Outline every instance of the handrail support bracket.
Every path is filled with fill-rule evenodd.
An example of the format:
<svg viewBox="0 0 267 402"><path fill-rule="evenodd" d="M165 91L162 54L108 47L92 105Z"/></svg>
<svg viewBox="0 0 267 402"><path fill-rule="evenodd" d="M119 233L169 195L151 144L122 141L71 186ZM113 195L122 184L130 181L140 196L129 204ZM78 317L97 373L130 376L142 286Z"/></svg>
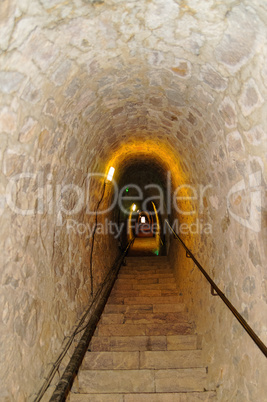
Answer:
<svg viewBox="0 0 267 402"><path fill-rule="evenodd" d="M219 295L215 290L213 286L211 284L211 295L214 296L219 296Z"/></svg>

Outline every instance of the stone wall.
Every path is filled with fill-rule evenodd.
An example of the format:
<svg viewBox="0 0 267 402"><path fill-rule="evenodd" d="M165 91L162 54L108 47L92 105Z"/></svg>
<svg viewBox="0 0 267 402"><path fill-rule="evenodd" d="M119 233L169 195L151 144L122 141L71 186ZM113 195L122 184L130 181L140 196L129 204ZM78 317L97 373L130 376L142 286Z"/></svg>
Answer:
<svg viewBox="0 0 267 402"><path fill-rule="evenodd" d="M1 383L5 385L1 393L7 400L28 401L38 389L51 363L55 361L64 339L89 303L91 287L88 260L91 242L77 230L67 229L68 219L84 224L93 222L95 218L86 212L86 207L95 208L101 194L101 178L90 178L89 198L79 204L77 197L85 194L88 174L92 172L105 174L111 164L122 174L130 158L133 163L145 158L151 158L165 170L171 170L173 189L182 184L189 184L195 187L210 185L201 199L202 203L182 204L180 209L197 208L197 214L179 216L181 223L193 223L197 217L212 226L212 235L186 236L189 246L262 338L266 342L266 260L263 246L266 241L265 203L263 192L266 179L266 99L267 85L266 54L266 6L257 0L237 2L155 0L147 2L93 1L2 1L0 6L1 48L0 90L1 180L0 188L1 224ZM217 300L209 295L209 288L197 275L193 277L191 263L179 256L176 261L177 276L186 300L204 336L203 344L211 363L211 385L222 385L219 390L222 400L261 400L263 364L261 356ZM95 246L94 279L97 288L115 257L114 241L111 237L98 235ZM12 191L12 177L22 173L29 174L17 182L16 191ZM171 254L176 256L176 244L172 243ZM111 201L111 189L103 205ZM21 211L28 209L33 214L25 216ZM77 185L72 193L69 185ZM23 381L20 373L27 373Z"/></svg>

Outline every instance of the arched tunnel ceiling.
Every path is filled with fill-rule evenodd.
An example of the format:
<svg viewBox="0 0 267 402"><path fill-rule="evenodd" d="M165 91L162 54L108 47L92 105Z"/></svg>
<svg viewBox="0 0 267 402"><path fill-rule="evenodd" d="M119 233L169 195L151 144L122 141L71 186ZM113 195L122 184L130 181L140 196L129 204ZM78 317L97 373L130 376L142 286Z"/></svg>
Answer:
<svg viewBox="0 0 267 402"><path fill-rule="evenodd" d="M168 172L176 172L176 179L179 180L179 175L181 171L181 166L176 154L173 153L169 147L164 147L164 145L155 143L151 141L146 141L140 142L137 140L128 144L124 144L113 153L113 157L109 162L109 166L114 166L116 170L114 177L117 183L121 186L133 178L137 172L143 171L150 175L150 182L154 176L155 183L160 181L163 185L166 181ZM144 185L146 179L144 177ZM173 164L171 167L171 161Z"/></svg>
<svg viewBox="0 0 267 402"><path fill-rule="evenodd" d="M11 2L5 11L6 16L10 15L5 28L9 41L2 40L2 49L6 50L4 68L7 72L0 77L0 87L5 105L9 104L8 109L2 109L1 128L5 131L7 117L12 130L18 130L19 143L17 150L19 154L33 151L30 161L34 163L68 163L76 168L105 171L112 160L117 160L118 164L126 162L126 153L140 155L145 148L165 165L177 170L177 182L190 180L217 183L222 179L227 182L226 163L235 176L241 175L234 163L237 158L247 164L247 154L253 154L256 146L263 144L266 137L261 121L266 113L266 106L263 102L267 84L267 71L264 63L266 39L264 21L266 10L262 4L246 1L238 5L232 1L220 3L194 1L190 3L168 0L143 3L110 1L101 2L79 2L79 7L72 2L62 3L58 1L26 4ZM256 158L263 171L265 158ZM257 153L265 157L264 149L256 149ZM16 89L18 96L14 101L12 96ZM10 85L5 81L8 77L13 79ZM18 17L14 20L13 13L15 9ZM20 114L16 115L19 102Z"/></svg>

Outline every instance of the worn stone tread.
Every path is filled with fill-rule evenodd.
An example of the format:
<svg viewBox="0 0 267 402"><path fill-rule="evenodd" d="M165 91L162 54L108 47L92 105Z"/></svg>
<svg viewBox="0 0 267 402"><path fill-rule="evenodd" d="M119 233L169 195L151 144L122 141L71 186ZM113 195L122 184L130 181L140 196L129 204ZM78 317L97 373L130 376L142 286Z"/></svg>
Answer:
<svg viewBox="0 0 267 402"><path fill-rule="evenodd" d="M82 364L82 369L91 370L106 370L147 369L165 369L203 367L202 354L200 350L189 350L183 351L157 351L113 352L87 352Z"/></svg>
<svg viewBox="0 0 267 402"><path fill-rule="evenodd" d="M146 312L157 313L180 312L186 311L185 310L185 304L181 303L174 303L172 304L153 304L155 305L149 304L134 305L108 304L106 305L104 310L104 314L114 314L135 313L141 313Z"/></svg>
<svg viewBox="0 0 267 402"><path fill-rule="evenodd" d="M93 351L110 351L114 350L121 351L132 351L155 350L170 350L168 351L177 350L188 350L201 349L200 341L199 336L194 334L195 335L153 336L128 336L93 337L90 345L89 349Z"/></svg>
<svg viewBox="0 0 267 402"><path fill-rule="evenodd" d="M167 350L184 350L201 349L201 337L195 334L190 334L192 335L173 335L167 336Z"/></svg>
<svg viewBox="0 0 267 402"><path fill-rule="evenodd" d="M147 289L154 290L171 290L169 289L177 290L177 285L174 283L158 283L154 284L134 284L133 287L134 290L142 290L144 289L149 290Z"/></svg>
<svg viewBox="0 0 267 402"><path fill-rule="evenodd" d="M162 274L163 275L169 274L173 274L173 273L172 269L167 268L165 269L153 267L153 268L128 269L123 269L120 271L120 275L125 274L135 275L135 279L136 277L138 280L139 275L141 276L146 274L147 275L155 274L156 275Z"/></svg>
<svg viewBox="0 0 267 402"><path fill-rule="evenodd" d="M185 351L146 351L140 352L140 369L165 369L192 368L203 367L202 350L187 350Z"/></svg>
<svg viewBox="0 0 267 402"><path fill-rule="evenodd" d="M123 304L127 305L136 304L134 305L143 304L174 304L178 304L179 302L179 297L177 294L173 295L169 295L169 290L168 292L167 290L168 294L164 294L164 291L161 291L161 296L139 296L127 297L116 295L110 295L110 296L107 303L110 304Z"/></svg>
<svg viewBox="0 0 267 402"><path fill-rule="evenodd" d="M204 391L206 383L207 377L207 373L206 368L189 368L187 369L175 369L159 370L155 370L155 380L156 392L183 392L200 391Z"/></svg>
<svg viewBox="0 0 267 402"><path fill-rule="evenodd" d="M176 303L178 304L157 304L153 305L153 313L160 313L177 312L181 312L185 311L185 304L181 303Z"/></svg>
<svg viewBox="0 0 267 402"><path fill-rule="evenodd" d="M176 296L163 296L161 297L128 297L123 299L123 304L169 304L174 304L179 302L179 298Z"/></svg>
<svg viewBox="0 0 267 402"><path fill-rule="evenodd" d="M217 401L216 396L216 392L212 391L208 391L204 392L197 392L175 393L163 393L157 394L153 393L149 393L141 394L143 393L131 394L90 394L76 394L72 393L70 396L70 402L213 402Z"/></svg>
<svg viewBox="0 0 267 402"><path fill-rule="evenodd" d="M81 369L92 370L114 370L139 369L140 365L140 353L137 351L133 352L87 352L84 358Z"/></svg>
<svg viewBox="0 0 267 402"><path fill-rule="evenodd" d="M104 311L104 314L115 314L133 312L133 313L140 312L153 312L153 310L154 306L151 304L144 305L146 304L138 305L123 305L113 304L115 305L110 304L106 304Z"/></svg>
<svg viewBox="0 0 267 402"><path fill-rule="evenodd" d="M118 314L103 314L101 318L101 325L110 324L156 324L169 323L188 322L188 314L182 311L183 312L160 312L156 313L150 312L146 313L141 312Z"/></svg>
<svg viewBox="0 0 267 402"><path fill-rule="evenodd" d="M165 273L167 272L161 273L138 273L138 275L133 273L124 273L120 272L118 276L118 280L128 280L128 279L140 281L139 280L153 279L157 279L159 280L164 278L169 279L173 279L174 281L174 275L171 271L171 273Z"/></svg>
<svg viewBox="0 0 267 402"><path fill-rule="evenodd" d="M165 284L163 283L169 284L173 284L174 282L174 278L173 276L167 277L161 277L161 278L154 276L156 277L148 278L138 278L140 277L134 278L118 278L115 284L113 289L118 289L116 288L123 289L121 288L128 289L132 289L134 285L139 284L143 285L158 284Z"/></svg>
<svg viewBox="0 0 267 402"><path fill-rule="evenodd" d="M193 327L191 323L185 321L179 322L165 322L161 321L161 323L134 323L116 324L104 325L100 323L95 333L95 336L131 336L152 335L156 336L165 335L188 334L192 334L194 331Z"/></svg>
<svg viewBox="0 0 267 402"><path fill-rule="evenodd" d="M84 394L78 393L80 394L71 393L70 396L69 402L124 402L124 395L122 394Z"/></svg>
<svg viewBox="0 0 267 402"><path fill-rule="evenodd" d="M154 392L155 388L154 382L155 374L153 370L85 370L81 370L78 376L79 392L84 393L104 393L122 393L145 392Z"/></svg>
<svg viewBox="0 0 267 402"><path fill-rule="evenodd" d="M175 393L170 393L148 394L129 394L124 396L124 402L207 402L211 401L215 402L216 398L216 393L212 391L208 392L197 392Z"/></svg>
<svg viewBox="0 0 267 402"><path fill-rule="evenodd" d="M81 370L78 375L78 382L79 392L84 393L108 393L134 393L139 392L143 393L152 392L179 392L204 391L207 374L205 368L184 368L186 369L150 370Z"/></svg>
<svg viewBox="0 0 267 402"><path fill-rule="evenodd" d="M144 288L144 289L137 290L131 289L121 289L123 290L116 289L112 290L110 297L111 299L114 298L118 298L139 297L159 297L164 296L162 297L169 296L174 296L178 297L179 295L178 291L174 289L163 289L157 288L159 289L148 289Z"/></svg>
<svg viewBox="0 0 267 402"><path fill-rule="evenodd" d="M163 336L124 336L96 337L94 336L90 344L89 349L92 351L134 351L157 350L167 350L167 338L169 337Z"/></svg>

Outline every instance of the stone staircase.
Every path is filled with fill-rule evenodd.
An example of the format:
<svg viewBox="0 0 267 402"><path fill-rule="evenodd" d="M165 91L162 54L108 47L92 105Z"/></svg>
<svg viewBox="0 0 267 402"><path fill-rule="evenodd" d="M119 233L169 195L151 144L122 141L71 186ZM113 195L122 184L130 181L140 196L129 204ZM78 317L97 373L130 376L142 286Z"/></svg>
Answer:
<svg viewBox="0 0 267 402"><path fill-rule="evenodd" d="M170 268L166 257L128 257L126 266L122 267L105 309L89 347L72 390L70 397L70 402L149 402L185 402L216 401L216 392L205 390L207 376L207 367L203 361L199 337L194 330L194 325L188 318L184 305L179 299L173 273Z"/></svg>

